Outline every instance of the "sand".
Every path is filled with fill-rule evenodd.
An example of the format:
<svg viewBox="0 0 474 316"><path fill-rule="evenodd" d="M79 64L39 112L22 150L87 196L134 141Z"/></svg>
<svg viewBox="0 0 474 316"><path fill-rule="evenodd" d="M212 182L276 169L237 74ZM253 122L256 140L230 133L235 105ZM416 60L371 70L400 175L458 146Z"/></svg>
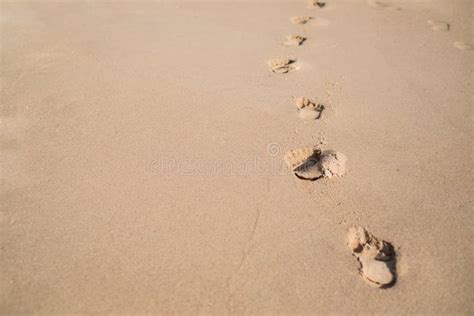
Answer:
<svg viewBox="0 0 474 316"><path fill-rule="evenodd" d="M1 273L0 312L7 315L34 314L260 314L392 313L397 314L472 314L474 285L472 152L473 50L472 0L381 1L328 1L323 8L308 9L303 1L148 1L1 2L1 217ZM347 246L346 233L351 226L360 226L393 245L396 253L396 283L388 289L372 288L359 275L359 265ZM315 146L345 153L347 172L344 177L306 181L296 178L282 159L287 149ZM301 120L294 106L295 96L317 97L326 107L319 120ZM283 74L270 72L265 61L281 57L297 60L300 69ZM287 36L294 34L308 38L301 47L284 45ZM428 20L449 23L449 30L435 31ZM292 24L291 16L314 16L306 24Z"/></svg>

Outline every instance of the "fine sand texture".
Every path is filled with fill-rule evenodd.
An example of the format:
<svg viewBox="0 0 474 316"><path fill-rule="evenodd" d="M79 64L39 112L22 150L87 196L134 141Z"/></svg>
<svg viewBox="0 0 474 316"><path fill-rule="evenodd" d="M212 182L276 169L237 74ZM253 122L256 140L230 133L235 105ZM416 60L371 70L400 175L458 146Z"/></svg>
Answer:
<svg viewBox="0 0 474 316"><path fill-rule="evenodd" d="M328 0L309 9L307 0L201 1L46 1L0 1L1 75L1 110L0 315L123 314L305 315L316 314L472 314L474 310L473 126L474 2L467 0L374 1ZM293 149L311 148L344 154L344 175L304 181L284 162L285 153ZM314 100L322 114L301 117L294 99L304 96ZM348 229L362 227L359 237L360 248L348 248ZM279 58L291 60L286 72L267 61ZM305 38L303 45L284 45L290 34ZM292 17L312 17L303 24ZM392 245L389 255L382 247Z"/></svg>

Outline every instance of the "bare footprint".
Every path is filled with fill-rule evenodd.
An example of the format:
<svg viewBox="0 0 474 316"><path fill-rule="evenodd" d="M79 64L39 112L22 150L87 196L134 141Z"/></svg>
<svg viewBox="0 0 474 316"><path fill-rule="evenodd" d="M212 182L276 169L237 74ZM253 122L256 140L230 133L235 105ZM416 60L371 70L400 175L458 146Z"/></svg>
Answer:
<svg viewBox="0 0 474 316"><path fill-rule="evenodd" d="M306 16L294 16L290 18L290 19L293 24L305 24L310 21L314 17Z"/></svg>
<svg viewBox="0 0 474 316"><path fill-rule="evenodd" d="M308 0L307 5L308 8L312 9L317 7L322 8L324 8L326 6L326 2L322 1L314 0Z"/></svg>
<svg viewBox="0 0 474 316"><path fill-rule="evenodd" d="M376 0L367 0L367 4L373 7L378 8L386 8L390 5L382 1Z"/></svg>
<svg viewBox="0 0 474 316"><path fill-rule="evenodd" d="M306 120L313 120L320 119L323 111L324 109L324 105L316 102L306 97L299 97L295 99L295 105L298 109L299 116L303 119Z"/></svg>
<svg viewBox="0 0 474 316"><path fill-rule="evenodd" d="M372 286L380 288L386 288L392 286L396 280L396 255L393 247L390 243L383 240L379 240L365 229L365 228L357 226L350 229L348 233L348 244L353 254L358 260L360 264L359 271L362 278Z"/></svg>
<svg viewBox="0 0 474 316"><path fill-rule="evenodd" d="M402 9L391 4L385 0L367 0L367 4L372 7L379 9L389 9L396 10L400 10Z"/></svg>
<svg viewBox="0 0 474 316"><path fill-rule="evenodd" d="M433 31L449 31L450 29L450 24L446 22L442 21L432 20L428 20L427 22L430 26Z"/></svg>
<svg viewBox="0 0 474 316"><path fill-rule="evenodd" d="M462 41L457 41L453 43L453 46L461 50L473 50L474 48L474 44L469 43Z"/></svg>
<svg viewBox="0 0 474 316"><path fill-rule="evenodd" d="M288 166L299 179L309 180L313 181L322 178L342 177L346 172L346 157L341 153L331 150L326 150L322 151L314 146L310 147L289 150L289 151L285 153L284 159Z"/></svg>
<svg viewBox="0 0 474 316"><path fill-rule="evenodd" d="M300 67L294 64L296 61L296 59L282 58L276 58L267 61L267 64L272 72L276 73L283 74L300 69Z"/></svg>
<svg viewBox="0 0 474 316"><path fill-rule="evenodd" d="M302 45L304 41L306 41L307 38L304 37L299 35L289 35L291 36L287 36L287 40L282 44L289 46L298 46Z"/></svg>

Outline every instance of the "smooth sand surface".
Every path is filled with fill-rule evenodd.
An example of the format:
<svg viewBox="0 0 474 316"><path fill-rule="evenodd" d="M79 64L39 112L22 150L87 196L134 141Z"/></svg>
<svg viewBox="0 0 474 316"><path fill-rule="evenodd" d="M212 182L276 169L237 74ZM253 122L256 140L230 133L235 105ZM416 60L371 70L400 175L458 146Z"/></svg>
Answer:
<svg viewBox="0 0 474 316"><path fill-rule="evenodd" d="M5 314L123 313L200 314L446 313L472 313L474 292L472 118L474 51L458 49L453 42L473 43L472 0L383 1L387 6L370 5L365 1L329 1L324 9L308 10L303 1L128 2L88 1L1 2L1 203L1 274L0 311ZM346 232L353 225L362 225L380 238L392 242L397 252L397 283L389 289L373 289L358 276L357 263L346 244ZM347 174L344 178L302 181L292 175L282 158L287 149L317 145L324 138L322 148L340 151L347 157ZM304 121L298 116L292 97L319 97L327 105L319 121ZM301 69L284 75L269 72L266 60L280 56L296 58ZM283 46L286 36L298 34L308 38L302 46ZM305 15L320 17L303 25L292 25L290 16ZM433 31L427 20L450 22L450 31Z"/></svg>

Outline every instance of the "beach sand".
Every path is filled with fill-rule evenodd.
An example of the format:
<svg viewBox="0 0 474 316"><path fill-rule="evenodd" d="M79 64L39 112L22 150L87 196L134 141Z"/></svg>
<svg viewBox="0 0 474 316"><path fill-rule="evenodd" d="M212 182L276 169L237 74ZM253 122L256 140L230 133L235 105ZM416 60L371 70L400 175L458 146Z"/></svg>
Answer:
<svg viewBox="0 0 474 316"><path fill-rule="evenodd" d="M326 7L309 10L303 1L197 1L115 2L96 1L54 2L1 2L1 203L1 273L0 312L8 315L37 313L42 314L256 314L392 313L397 314L472 313L474 291L472 130L473 72L473 2L468 0L444 1L327 1ZM347 246L347 230L354 225L366 227L372 234L393 244L397 255L397 282L387 290L369 287L359 275L357 261ZM282 159L287 150L315 145L342 152L347 158L346 176L307 182L296 178ZM302 121L294 105L295 96L317 98L325 105L320 119ZM265 62L276 57L294 58L299 69L285 74L272 73ZM288 35L301 35L308 39L300 46L283 45ZM291 16L316 17L303 25L291 23ZM448 22L449 30L443 25L427 21Z"/></svg>

